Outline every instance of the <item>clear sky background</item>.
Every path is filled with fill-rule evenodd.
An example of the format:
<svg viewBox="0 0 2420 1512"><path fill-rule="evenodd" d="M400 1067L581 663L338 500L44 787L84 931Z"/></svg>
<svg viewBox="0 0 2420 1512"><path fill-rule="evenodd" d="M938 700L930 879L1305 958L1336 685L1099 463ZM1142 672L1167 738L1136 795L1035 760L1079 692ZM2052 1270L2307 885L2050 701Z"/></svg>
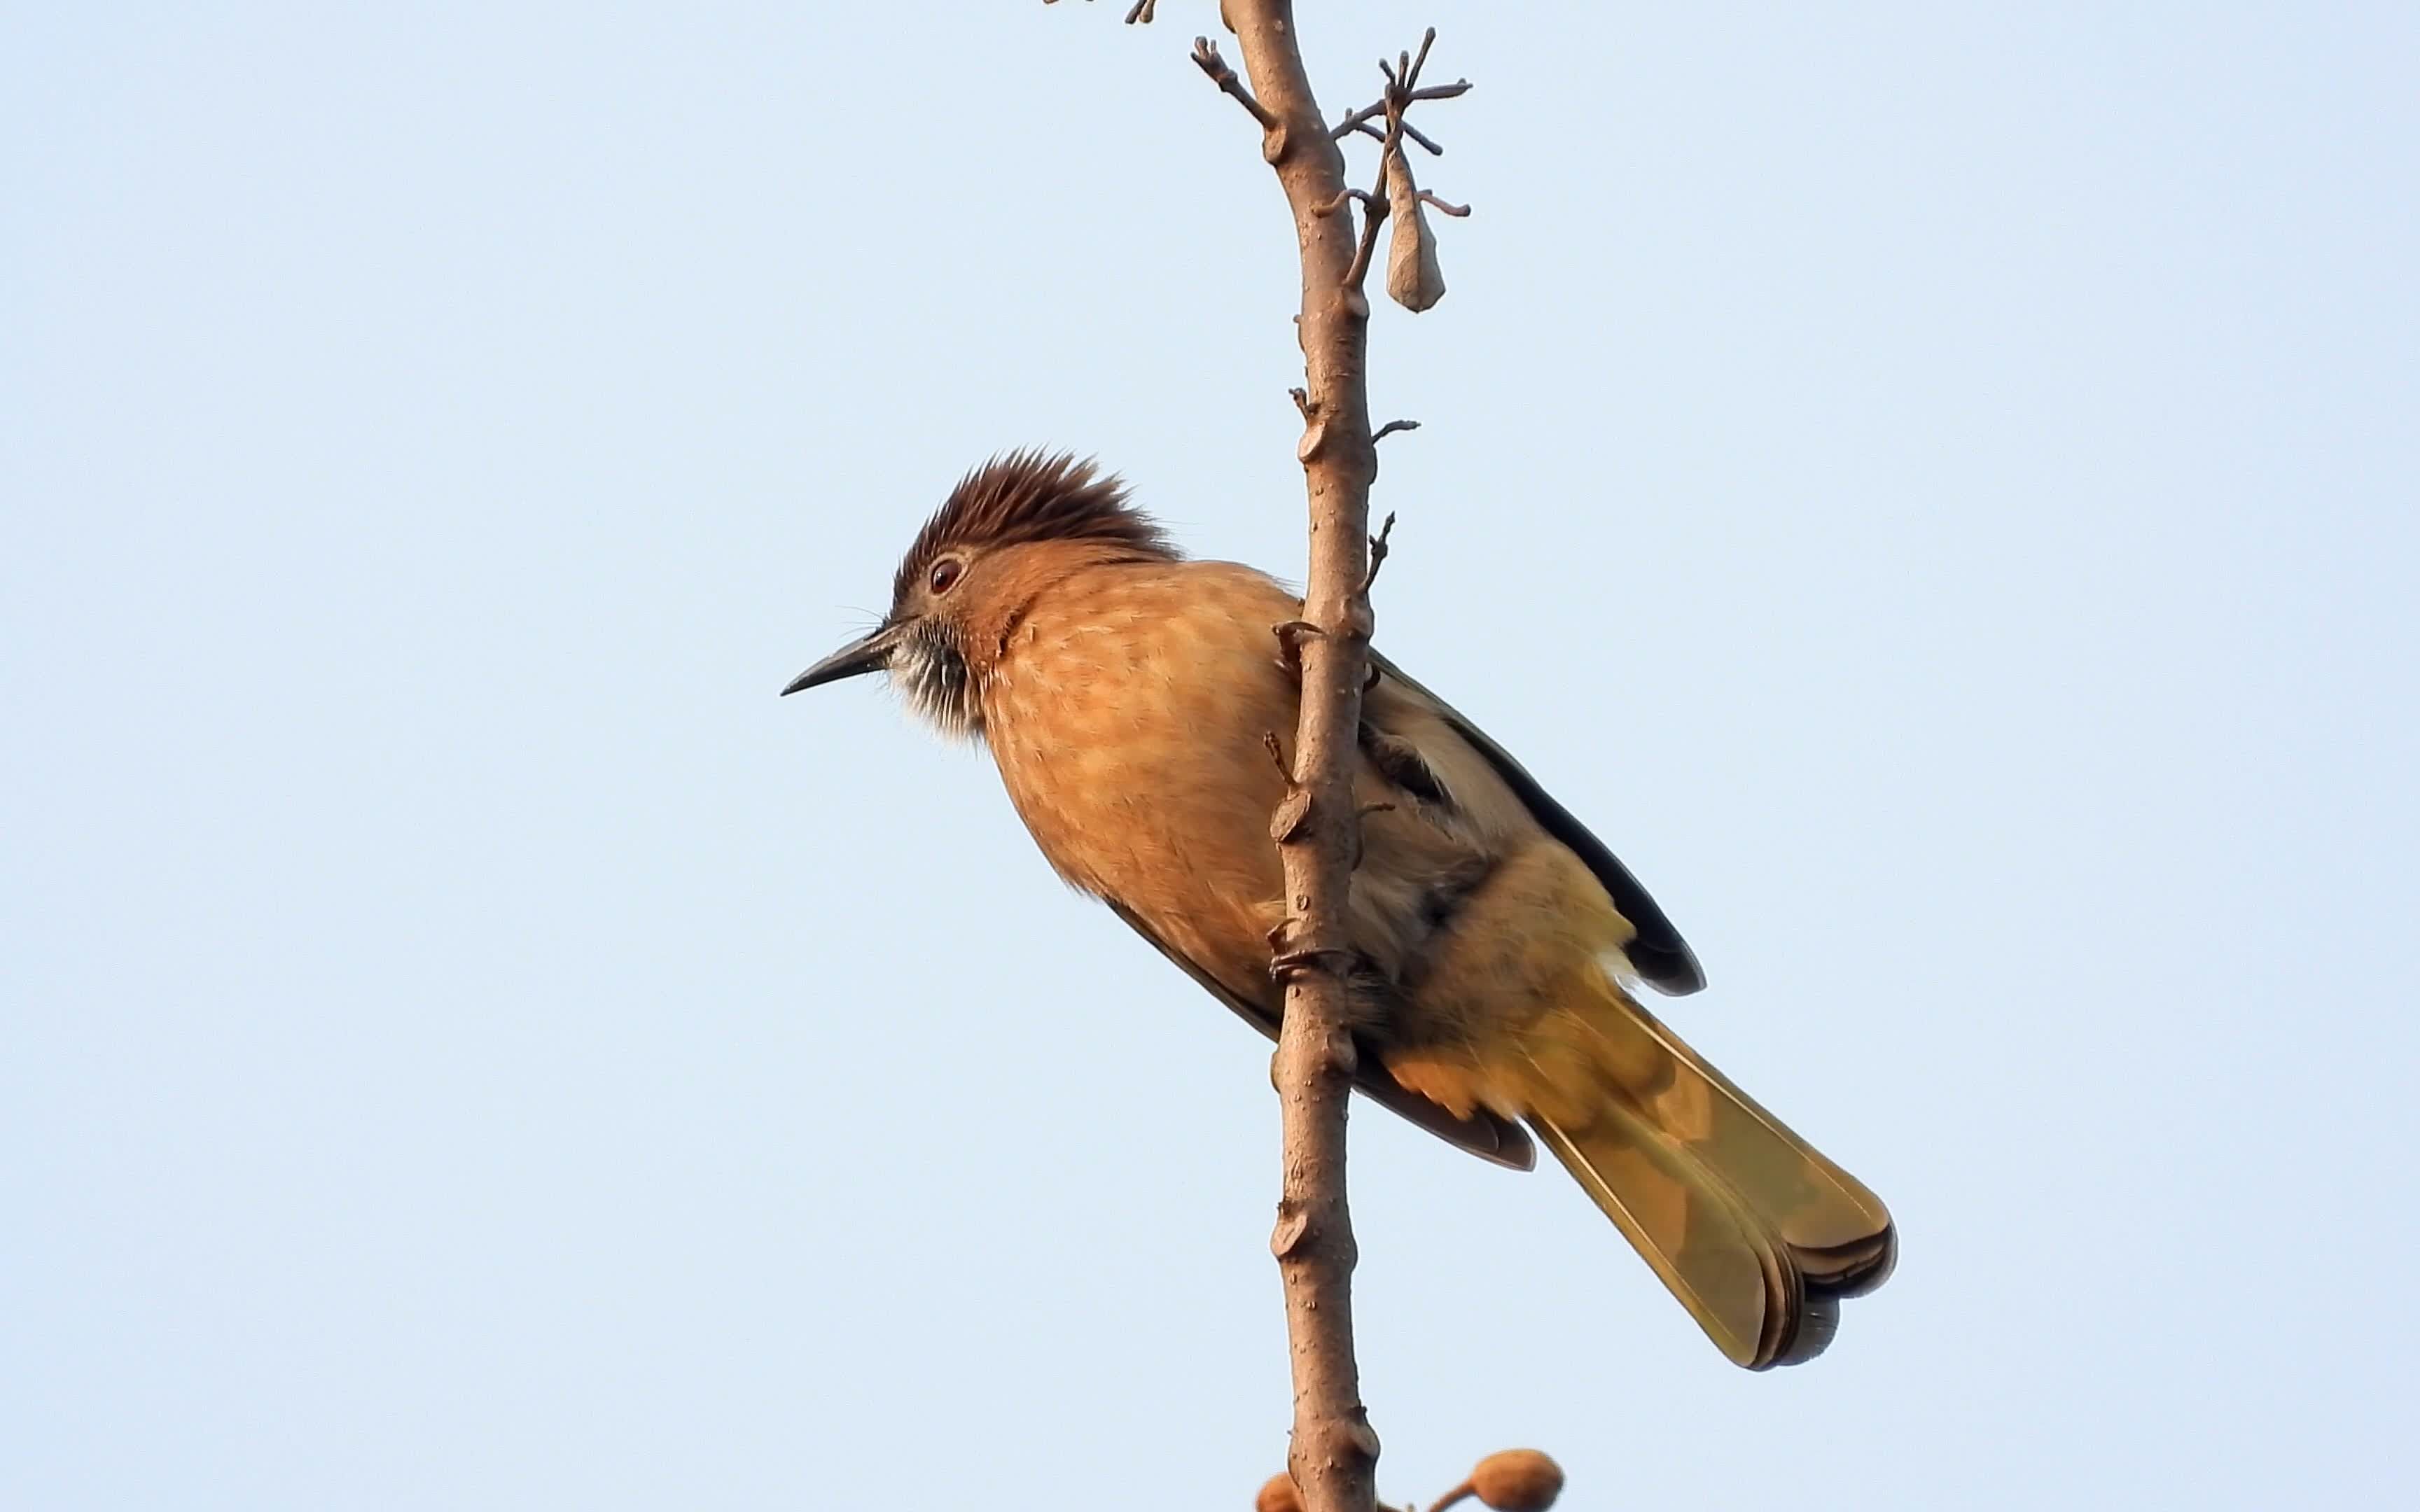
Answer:
<svg viewBox="0 0 2420 1512"><path fill-rule="evenodd" d="M868 683L783 702L774 690L882 605L896 552L966 466L1019 443L1097 452L1199 552L1299 571L1293 237L1249 124L1184 61L1206 3L1128 30L1120 4L8 6L0 72L0 1501L12 1508L1238 1507L1282 1458L1289 1403L1271 1227L1278 1128L1264 1044L1043 866L979 752L938 745ZM1379 641L1522 755L1658 892L1712 974L1676 1026L1893 1203L1903 1261L1813 1366L1753 1377L1725 1364L1568 1180L1490 1169L1373 1113L1354 1120L1363 1366L1391 1499L1435 1496L1481 1451L1536 1443L1570 1466L1573 1508L2405 1505L2414 1406L2415 852L2420 10L2394 4L1493 6L1305 4L1304 33L1331 115L1375 93L1374 58L1441 26L1433 72L1479 88L1435 112L1449 298L1431 315L1379 314L1373 402L1426 428L1388 441L1378 505L1400 513Z"/></svg>

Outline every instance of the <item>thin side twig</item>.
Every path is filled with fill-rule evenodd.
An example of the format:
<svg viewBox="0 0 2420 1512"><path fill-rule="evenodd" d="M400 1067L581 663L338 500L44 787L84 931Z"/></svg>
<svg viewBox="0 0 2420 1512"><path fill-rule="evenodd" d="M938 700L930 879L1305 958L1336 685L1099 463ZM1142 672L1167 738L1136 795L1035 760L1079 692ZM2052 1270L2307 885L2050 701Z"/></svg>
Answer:
<svg viewBox="0 0 2420 1512"><path fill-rule="evenodd" d="M1388 554L1391 532L1396 523L1396 515L1389 511L1378 532L1368 540L1368 565L1361 586L1361 592L1365 596L1374 583ZM1380 432L1401 426L1412 428L1404 422L1392 422Z"/></svg>
<svg viewBox="0 0 2420 1512"><path fill-rule="evenodd" d="M1347 202L1357 201L1367 209L1374 209L1375 213L1384 215L1383 203L1378 196L1357 188L1347 188L1333 199L1314 208L1314 213L1324 216L1332 214Z"/></svg>
<svg viewBox="0 0 2420 1512"><path fill-rule="evenodd" d="M1236 100L1263 129L1264 132L1273 136L1280 134L1281 128L1278 117L1264 107L1223 58L1215 43L1204 38L1196 38L1191 58L1218 87Z"/></svg>
<svg viewBox="0 0 2420 1512"><path fill-rule="evenodd" d="M1385 193L1394 148L1390 146L1387 156L1382 158L1376 189L1360 197L1364 205L1364 214L1360 235L1353 259L1344 276L1344 285L1351 294L1362 298L1366 309L1366 296L1360 295L1373 259L1380 230L1388 217L1388 206Z"/></svg>
<svg viewBox="0 0 2420 1512"><path fill-rule="evenodd" d="M1370 118L1357 118L1338 127L1332 134L1337 139L1357 132L1381 142L1385 140L1386 132L1374 123L1374 118L1384 113L1384 101L1370 108ZM1422 147L1433 156L1442 156L1445 149L1440 145L1405 121L1402 126L1403 136Z"/></svg>

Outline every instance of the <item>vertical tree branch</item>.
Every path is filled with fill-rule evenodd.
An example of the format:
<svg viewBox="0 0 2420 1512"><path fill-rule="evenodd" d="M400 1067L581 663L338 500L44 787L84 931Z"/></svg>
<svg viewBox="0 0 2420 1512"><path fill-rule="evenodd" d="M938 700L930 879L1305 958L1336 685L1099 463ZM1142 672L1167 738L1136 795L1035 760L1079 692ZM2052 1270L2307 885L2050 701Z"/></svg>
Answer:
<svg viewBox="0 0 2420 1512"><path fill-rule="evenodd" d="M1346 1197L1346 1113L1355 1058L1342 967L1350 960L1345 911L1358 843L1351 775L1372 624L1367 594L1368 490L1377 469L1364 377L1369 302L1348 275L1357 250L1352 216L1334 212L1345 189L1343 158L1317 105L1299 50L1291 0L1225 0L1221 12L1235 34L1265 132L1264 148L1291 207L1300 247L1302 291L1298 331L1307 374L1299 458L1307 474L1311 549L1304 617L1316 633L1298 633L1302 689L1293 779L1302 798L1301 822L1278 825L1290 914L1278 965L1289 980L1274 1073L1283 1106L1283 1181L1273 1246L1284 1282L1295 1398L1290 1470L1310 1512L1371 1512L1378 1443L1359 1397L1349 1283L1357 1257Z"/></svg>

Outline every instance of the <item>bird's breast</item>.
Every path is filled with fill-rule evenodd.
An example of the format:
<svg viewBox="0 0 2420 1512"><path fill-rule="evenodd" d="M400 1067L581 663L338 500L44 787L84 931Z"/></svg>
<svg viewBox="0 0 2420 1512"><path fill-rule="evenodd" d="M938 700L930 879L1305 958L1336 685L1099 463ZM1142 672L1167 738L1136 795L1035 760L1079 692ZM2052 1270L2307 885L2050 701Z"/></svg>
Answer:
<svg viewBox="0 0 2420 1512"><path fill-rule="evenodd" d="M1212 563L1096 569L1039 594L982 679L985 738L1014 805L1051 864L1075 887L1138 910L1190 952L1258 976L1267 949L1260 933L1276 920L1282 876L1265 827L1283 783L1262 738L1268 731L1291 745L1295 695L1270 628L1295 614L1290 595L1261 574Z"/></svg>

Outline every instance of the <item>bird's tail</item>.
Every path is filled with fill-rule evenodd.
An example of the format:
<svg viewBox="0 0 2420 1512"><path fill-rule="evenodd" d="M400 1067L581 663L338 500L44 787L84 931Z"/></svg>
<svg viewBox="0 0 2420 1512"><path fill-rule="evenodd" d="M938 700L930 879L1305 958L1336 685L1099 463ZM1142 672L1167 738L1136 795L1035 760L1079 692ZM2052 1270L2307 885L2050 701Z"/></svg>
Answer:
<svg viewBox="0 0 2420 1512"><path fill-rule="evenodd" d="M1532 1128L1730 1358L1752 1370L1802 1362L1823 1351L1837 1329L1838 1300L1879 1287L1896 1260L1896 1236L1888 1211L1871 1192L1783 1125L1690 1048L1600 970L1579 974L1557 1007L1528 1027L1527 1104Z"/></svg>

